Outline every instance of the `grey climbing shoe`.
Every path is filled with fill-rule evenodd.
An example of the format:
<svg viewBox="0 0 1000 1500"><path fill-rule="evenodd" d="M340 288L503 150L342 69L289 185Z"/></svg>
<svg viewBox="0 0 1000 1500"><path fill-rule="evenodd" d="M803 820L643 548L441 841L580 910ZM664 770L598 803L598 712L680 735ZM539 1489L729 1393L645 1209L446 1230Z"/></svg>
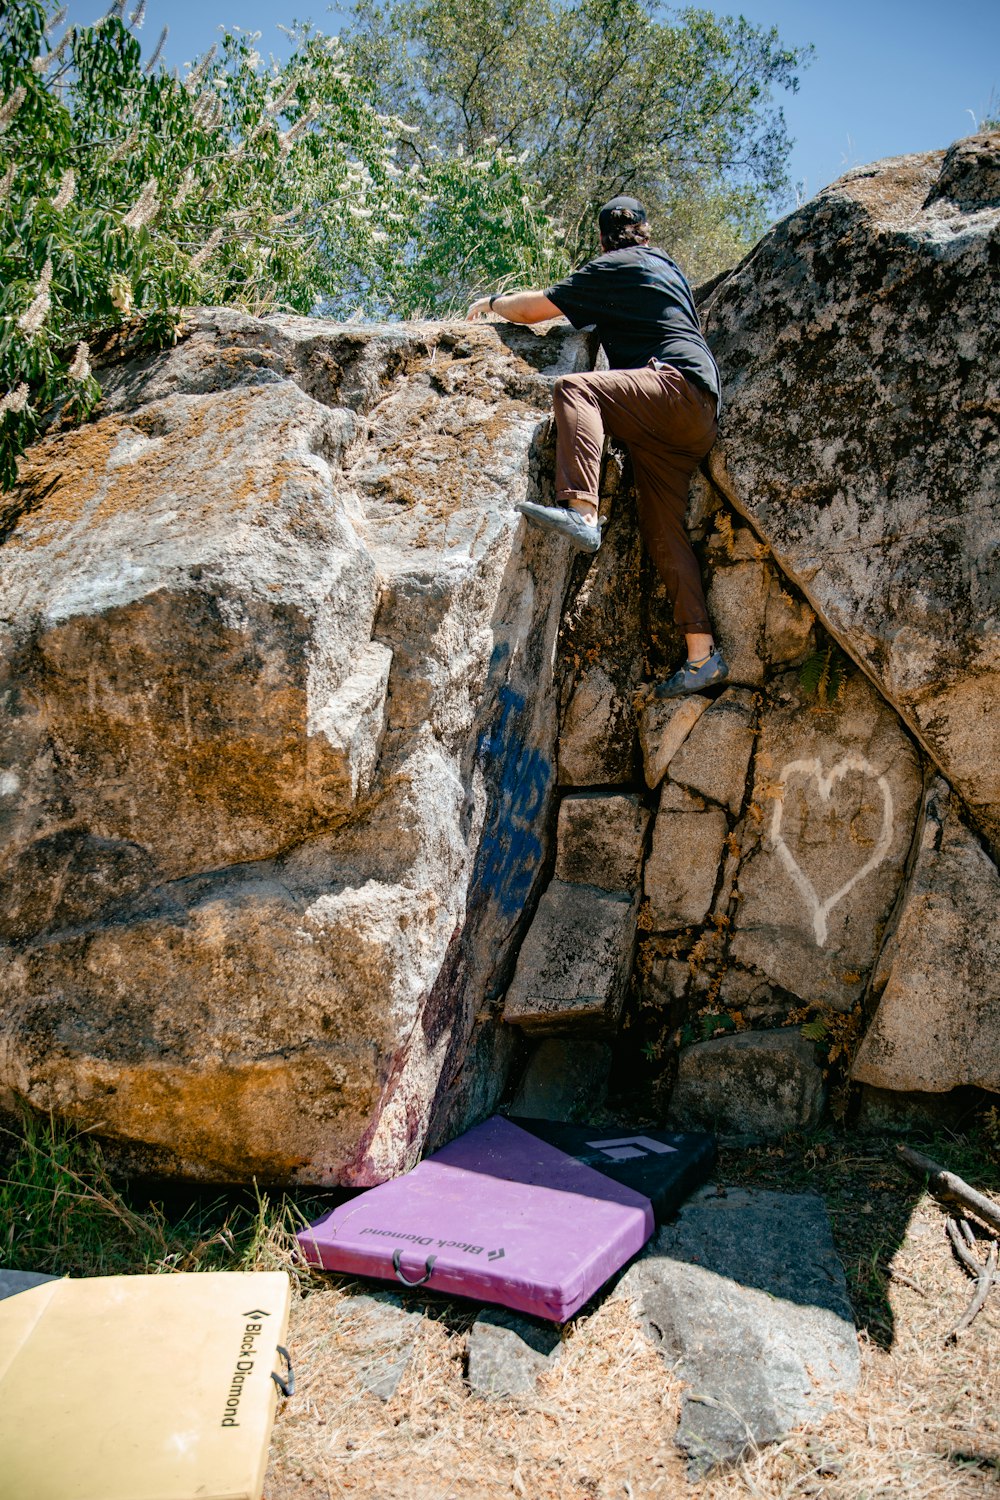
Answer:
<svg viewBox="0 0 1000 1500"><path fill-rule="evenodd" d="M514 507L531 523L544 529L553 531L567 538L576 549L588 553L595 553L599 548L601 540L600 526L589 523L577 512L567 508L545 506L529 501L520 501Z"/></svg>
<svg viewBox="0 0 1000 1500"><path fill-rule="evenodd" d="M723 683L729 678L729 668L720 651L716 647L706 659L696 665L686 662L683 667L666 681L657 685L651 696L656 700L670 699L700 692L705 688Z"/></svg>

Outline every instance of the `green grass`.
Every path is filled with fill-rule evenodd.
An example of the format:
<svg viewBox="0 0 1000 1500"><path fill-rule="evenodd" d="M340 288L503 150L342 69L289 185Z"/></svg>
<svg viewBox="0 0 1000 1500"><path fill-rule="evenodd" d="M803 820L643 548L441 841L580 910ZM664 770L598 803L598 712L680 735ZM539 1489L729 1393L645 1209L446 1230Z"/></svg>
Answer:
<svg viewBox="0 0 1000 1500"><path fill-rule="evenodd" d="M81 1276L217 1270L287 1270L301 1283L311 1274L294 1260L294 1232L327 1206L311 1193L294 1202L284 1194L274 1198L259 1190L228 1192L207 1201L193 1189L184 1197L173 1191L173 1208L112 1181L99 1143L86 1133L67 1128L50 1119L25 1114L19 1129L0 1128L0 1265L12 1269Z"/></svg>

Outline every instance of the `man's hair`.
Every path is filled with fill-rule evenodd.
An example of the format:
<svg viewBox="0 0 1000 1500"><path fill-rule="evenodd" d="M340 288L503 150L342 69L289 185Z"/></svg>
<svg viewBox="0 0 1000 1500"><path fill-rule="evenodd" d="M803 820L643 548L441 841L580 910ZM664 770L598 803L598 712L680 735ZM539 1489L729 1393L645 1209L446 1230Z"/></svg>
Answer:
<svg viewBox="0 0 1000 1500"><path fill-rule="evenodd" d="M603 233L603 238L609 249L614 250L636 245L645 245L649 243L650 237L648 226L645 222L635 222L627 210L615 210L612 215L612 222Z"/></svg>
<svg viewBox="0 0 1000 1500"><path fill-rule="evenodd" d="M599 228L602 239L610 250L636 245L643 245L649 243L649 234L644 207L638 200L621 195L607 202L599 211Z"/></svg>

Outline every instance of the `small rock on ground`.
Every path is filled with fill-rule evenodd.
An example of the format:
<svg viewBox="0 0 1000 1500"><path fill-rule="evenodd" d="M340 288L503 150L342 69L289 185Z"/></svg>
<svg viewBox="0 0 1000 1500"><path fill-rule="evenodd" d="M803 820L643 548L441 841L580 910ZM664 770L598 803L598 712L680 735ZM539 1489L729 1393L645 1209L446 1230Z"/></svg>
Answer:
<svg viewBox="0 0 1000 1500"><path fill-rule="evenodd" d="M407 1309L393 1293L375 1293L347 1297L338 1305L337 1320L349 1330L357 1344L357 1353L352 1361L358 1381L367 1390L386 1403L394 1396L411 1357L423 1318L419 1311Z"/></svg>
<svg viewBox="0 0 1000 1500"><path fill-rule="evenodd" d="M735 1144L751 1144L779 1138L789 1132L814 1128L820 1121L826 1096L822 1072L815 1060L815 1047L795 1029L766 1031L745 1031L713 1039L685 1048L680 1055L677 1083L670 1102L671 1119L680 1129L713 1129L725 1141Z"/></svg>
<svg viewBox="0 0 1000 1500"><path fill-rule="evenodd" d="M468 1343L468 1383L474 1394L489 1398L499 1398L532 1393L540 1373L552 1365L559 1356L561 1341L558 1329L516 1312L500 1308L490 1308L479 1314L471 1330Z"/></svg>

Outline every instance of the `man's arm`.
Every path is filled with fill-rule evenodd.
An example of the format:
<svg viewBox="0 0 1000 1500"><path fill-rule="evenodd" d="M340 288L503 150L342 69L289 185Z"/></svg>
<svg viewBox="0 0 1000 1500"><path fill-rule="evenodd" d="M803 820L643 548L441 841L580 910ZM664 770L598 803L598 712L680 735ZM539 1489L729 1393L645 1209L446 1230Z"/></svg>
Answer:
<svg viewBox="0 0 1000 1500"><path fill-rule="evenodd" d="M563 316L559 308L542 293L537 291L524 291L494 296L490 305L491 299L487 297L481 298L472 304L467 315L468 320L474 320L491 312L498 314L508 321L521 324L532 324Z"/></svg>

